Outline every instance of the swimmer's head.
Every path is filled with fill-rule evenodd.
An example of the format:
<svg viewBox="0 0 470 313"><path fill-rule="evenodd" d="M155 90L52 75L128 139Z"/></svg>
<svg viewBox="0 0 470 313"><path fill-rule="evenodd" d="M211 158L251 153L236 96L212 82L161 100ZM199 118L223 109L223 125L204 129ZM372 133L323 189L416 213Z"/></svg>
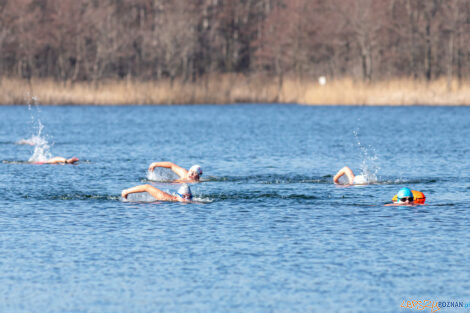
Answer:
<svg viewBox="0 0 470 313"><path fill-rule="evenodd" d="M412 202L414 201L413 193L412 192L409 188L405 187L403 188L401 188L397 194L397 200L399 203Z"/></svg>
<svg viewBox="0 0 470 313"><path fill-rule="evenodd" d="M80 160L76 157L71 157L73 158L68 159L66 163L72 164L79 161Z"/></svg>
<svg viewBox="0 0 470 313"><path fill-rule="evenodd" d="M179 189L178 188L177 195L186 200L190 200L192 199L192 195L190 187L186 184L182 184L180 188Z"/></svg>
<svg viewBox="0 0 470 313"><path fill-rule="evenodd" d="M188 178L194 179L197 180L201 177L203 173L202 168L198 165L194 165L189 169L188 174Z"/></svg>

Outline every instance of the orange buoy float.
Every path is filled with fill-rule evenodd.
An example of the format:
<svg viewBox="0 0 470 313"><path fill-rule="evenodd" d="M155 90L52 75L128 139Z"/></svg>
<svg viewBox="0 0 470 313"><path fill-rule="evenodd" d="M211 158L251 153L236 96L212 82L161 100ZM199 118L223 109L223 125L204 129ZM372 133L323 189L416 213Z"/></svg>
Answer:
<svg viewBox="0 0 470 313"><path fill-rule="evenodd" d="M425 195L422 192L414 190L411 190L413 197L414 203L420 204L424 204L426 199ZM392 199L393 202L398 202L398 199L396 194Z"/></svg>

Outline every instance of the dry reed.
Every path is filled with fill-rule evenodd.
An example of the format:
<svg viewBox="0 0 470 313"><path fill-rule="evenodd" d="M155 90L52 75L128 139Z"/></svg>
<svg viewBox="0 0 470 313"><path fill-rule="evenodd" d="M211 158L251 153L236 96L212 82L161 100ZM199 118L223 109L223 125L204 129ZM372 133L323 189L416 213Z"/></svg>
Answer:
<svg viewBox="0 0 470 313"><path fill-rule="evenodd" d="M115 81L103 81L96 85L82 82L72 84L40 79L34 79L30 81L4 78L0 80L0 104L26 104L30 102L31 96L35 96L40 104L51 105L71 104L76 105L133 105L156 104L193 104L208 103L215 104L238 103L298 103L308 105L470 105L470 83L459 84L455 81L449 86L445 80L426 82L408 79L397 79L369 84L346 79L331 81L322 86L315 82L284 79L281 86L276 78L236 75L219 75L206 77L196 82L169 81L165 80L154 82L138 82L125 80Z"/></svg>

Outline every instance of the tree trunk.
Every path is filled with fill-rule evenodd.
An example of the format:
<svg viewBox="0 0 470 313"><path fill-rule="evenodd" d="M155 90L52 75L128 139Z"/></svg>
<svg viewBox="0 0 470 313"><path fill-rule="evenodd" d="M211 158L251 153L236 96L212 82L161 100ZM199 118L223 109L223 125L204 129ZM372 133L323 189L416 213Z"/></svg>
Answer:
<svg viewBox="0 0 470 313"><path fill-rule="evenodd" d="M425 52L424 67L424 71L427 82L431 80L432 70L432 62L431 57L432 59L431 40L431 31L430 22L428 18L426 22L425 35L426 36L425 43Z"/></svg>
<svg viewBox="0 0 470 313"><path fill-rule="evenodd" d="M453 29L450 33L449 38L448 49L447 66L446 64L447 70L447 90L451 92L452 87L453 69L453 65L454 45L454 33Z"/></svg>
<svg viewBox="0 0 470 313"><path fill-rule="evenodd" d="M372 68L371 53L369 47L365 47L361 50L363 50L361 54L362 63L363 75L363 80L367 83L371 81L372 71L371 66Z"/></svg>
<svg viewBox="0 0 470 313"><path fill-rule="evenodd" d="M278 53L276 57L275 65L275 69L278 79L277 93L275 101L277 102L280 101L280 97L282 92L283 82L283 71L280 58L281 58L281 53L279 50Z"/></svg>
<svg viewBox="0 0 470 313"><path fill-rule="evenodd" d="M461 87L462 79L462 38L462 34L459 26L459 31L457 34L457 46L458 44L457 51L457 75L459 88Z"/></svg>
<svg viewBox="0 0 470 313"><path fill-rule="evenodd" d="M409 52L408 50L409 55L410 69L412 74L415 79L418 77L418 70L416 64L417 64L416 55L417 32L415 20L415 13L412 8L410 0L406 1L406 7L408 14L409 18L410 30L410 35Z"/></svg>

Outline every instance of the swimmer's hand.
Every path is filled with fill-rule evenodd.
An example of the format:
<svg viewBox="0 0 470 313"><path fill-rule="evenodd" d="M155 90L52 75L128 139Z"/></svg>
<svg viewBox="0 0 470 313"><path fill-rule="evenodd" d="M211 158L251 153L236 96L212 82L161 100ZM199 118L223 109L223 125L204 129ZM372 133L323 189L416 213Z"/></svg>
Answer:
<svg viewBox="0 0 470 313"><path fill-rule="evenodd" d="M127 197L129 193L127 190L123 190L121 194L121 195L123 199L127 199Z"/></svg>
<svg viewBox="0 0 470 313"><path fill-rule="evenodd" d="M156 162L152 163L151 163L148 169L149 171L153 171L156 166L157 166Z"/></svg>

